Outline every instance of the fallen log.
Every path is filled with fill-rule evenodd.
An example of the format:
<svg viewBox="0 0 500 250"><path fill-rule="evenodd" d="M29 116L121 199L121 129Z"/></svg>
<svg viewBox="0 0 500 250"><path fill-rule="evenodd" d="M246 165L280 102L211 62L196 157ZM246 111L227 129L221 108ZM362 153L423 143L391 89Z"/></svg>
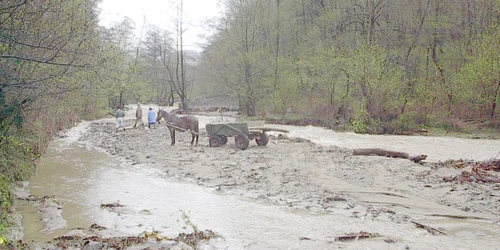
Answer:
<svg viewBox="0 0 500 250"><path fill-rule="evenodd" d="M353 150L353 155L357 156L361 155L362 156L381 156L393 158L399 158L408 159L416 163L426 159L428 155L422 155L410 156L408 153L395 151L387 150L379 148L359 148Z"/></svg>

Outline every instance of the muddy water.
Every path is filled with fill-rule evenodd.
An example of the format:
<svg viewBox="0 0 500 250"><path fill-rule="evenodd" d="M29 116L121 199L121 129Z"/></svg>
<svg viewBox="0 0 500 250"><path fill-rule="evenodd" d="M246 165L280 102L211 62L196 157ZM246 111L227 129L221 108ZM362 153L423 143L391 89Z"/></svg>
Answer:
<svg viewBox="0 0 500 250"><path fill-rule="evenodd" d="M351 133L343 133L337 132L323 128L311 126L300 127L283 125L265 125L271 127L288 129L292 132L288 136L307 139L316 144L327 146L336 146L350 148L381 148L398 151L407 152L411 155L417 155L424 154L428 156L426 161L433 162L444 161L452 159L456 160L461 159L466 159L479 161L492 159L500 156L500 140L478 139L465 139L450 137L416 136L376 135L371 135Z"/></svg>
<svg viewBox="0 0 500 250"><path fill-rule="evenodd" d="M31 179L29 188L32 194L39 196L54 195L62 208L62 220L57 220L53 223L41 221L37 212L25 206L22 211L26 242L46 242L75 228L87 228L94 223L111 229L110 236L136 235L145 231L160 230L163 234L174 237L180 232L192 232L183 219L183 212L200 229L211 229L224 237L209 244L217 249L333 249L337 248L360 249L404 249L407 245L412 249L496 249L500 244L498 237L498 227L490 221L482 220L437 218L431 222L447 228L450 235L441 237L429 236L425 231L406 224L397 224L385 219L373 220L362 216L358 218L351 217L351 212L340 210L332 214L313 213L258 203L235 196L227 195L216 190L168 179L160 168L140 164L132 165L86 144L79 142L78 138L86 131L89 123L83 123L69 131L67 138L54 141L49 147L46 155L41 159L37 174ZM370 239L348 243L334 242L334 237L347 233L361 231L378 232L397 242L389 245L381 239ZM101 209L99 204L115 202L125 205L121 208L111 209ZM319 132L308 131L309 135L324 134ZM209 118L202 118L202 122L214 122Z"/></svg>
<svg viewBox="0 0 500 250"><path fill-rule="evenodd" d="M192 222L200 229L212 229L225 238L210 244L221 249L329 249L334 236L342 224L353 228L382 227L382 223L360 221L352 219L339 223L344 220L343 216L304 213L260 203L251 202L237 197L224 195L215 190L166 179L160 169L139 164L131 165L78 142L75 133L69 137L51 144L46 155L41 160L38 172L31 180L30 191L36 196L54 195L63 209L62 215L64 220L61 224L54 223L49 227L30 209L23 209L25 236L27 242L46 242L75 228L88 228L93 222L117 232L113 235L137 235L145 231L159 230L166 235L175 236L178 232L189 231L181 216L184 212ZM100 204L118 202L125 207L108 210L100 208ZM71 132L84 131L86 125L84 123ZM299 240L302 236L313 240ZM399 230L394 227L394 234Z"/></svg>

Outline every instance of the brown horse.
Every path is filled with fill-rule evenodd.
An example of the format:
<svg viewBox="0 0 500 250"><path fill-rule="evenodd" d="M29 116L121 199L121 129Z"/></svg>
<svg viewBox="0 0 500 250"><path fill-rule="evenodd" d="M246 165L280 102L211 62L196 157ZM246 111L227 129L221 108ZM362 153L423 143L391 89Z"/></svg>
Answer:
<svg viewBox="0 0 500 250"><path fill-rule="evenodd" d="M162 117L167 123L167 126L170 132L171 140L171 145L175 145L175 130L182 132L186 131L190 131L192 135L191 146L196 138L196 146L198 145L199 129L199 122L197 117L193 115L178 115L173 112L167 112L166 110L160 109L157 114L157 123L159 123Z"/></svg>

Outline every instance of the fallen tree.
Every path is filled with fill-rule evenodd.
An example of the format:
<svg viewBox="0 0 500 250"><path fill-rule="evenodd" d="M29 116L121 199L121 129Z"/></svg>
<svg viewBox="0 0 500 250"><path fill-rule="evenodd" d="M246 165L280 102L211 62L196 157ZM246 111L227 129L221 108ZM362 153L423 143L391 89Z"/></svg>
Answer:
<svg viewBox="0 0 500 250"><path fill-rule="evenodd" d="M359 148L353 150L353 155L358 156L381 156L393 158L399 158L408 159L416 163L426 159L428 155L419 155L411 156L407 153L406 152L402 152L387 150L379 148Z"/></svg>

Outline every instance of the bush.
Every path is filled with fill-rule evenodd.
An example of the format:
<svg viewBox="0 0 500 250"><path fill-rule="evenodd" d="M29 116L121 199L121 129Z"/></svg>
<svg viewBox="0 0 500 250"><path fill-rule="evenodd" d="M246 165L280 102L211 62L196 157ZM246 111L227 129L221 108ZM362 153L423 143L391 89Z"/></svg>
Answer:
<svg viewBox="0 0 500 250"><path fill-rule="evenodd" d="M482 129L491 129L495 130L495 131L500 133L500 120L491 120L489 121L485 121L479 124L479 128Z"/></svg>
<svg viewBox="0 0 500 250"><path fill-rule="evenodd" d="M393 127L392 128L391 134L400 134L405 135L412 134L418 131L419 125L416 118L416 114L414 113L405 113L405 114L398 116L392 123Z"/></svg>
<svg viewBox="0 0 500 250"><path fill-rule="evenodd" d="M13 182L28 179L34 168L34 160L35 156L30 148L27 147L22 141L15 137L9 136L0 136L0 233L4 233L8 225L8 216L11 212L13 202L13 198L9 188Z"/></svg>
<svg viewBox="0 0 500 250"><path fill-rule="evenodd" d="M9 213L12 206L12 199L11 194L9 188L9 183L10 183L4 176L0 175L0 234L5 233L5 231L7 224L7 216Z"/></svg>

